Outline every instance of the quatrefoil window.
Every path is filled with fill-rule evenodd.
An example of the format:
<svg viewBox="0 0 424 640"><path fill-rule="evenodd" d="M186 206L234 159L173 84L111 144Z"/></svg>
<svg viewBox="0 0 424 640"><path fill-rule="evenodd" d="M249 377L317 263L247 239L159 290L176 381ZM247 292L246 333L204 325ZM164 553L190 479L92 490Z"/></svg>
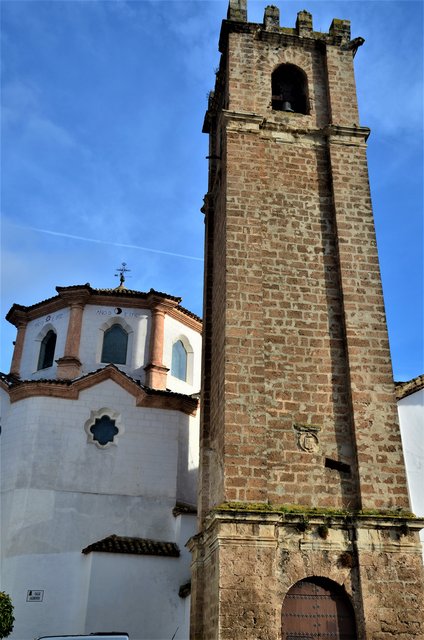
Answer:
<svg viewBox="0 0 424 640"><path fill-rule="evenodd" d="M105 414L101 419L97 418L94 425L90 427L90 431L93 435L93 439L101 445L104 446L109 443L113 442L114 438L119 431L115 425L115 421Z"/></svg>
<svg viewBox="0 0 424 640"><path fill-rule="evenodd" d="M98 411L92 411L89 419L85 424L85 430L88 437L88 441L103 449L117 444L118 437L123 431L119 423L119 416L115 411L105 408Z"/></svg>

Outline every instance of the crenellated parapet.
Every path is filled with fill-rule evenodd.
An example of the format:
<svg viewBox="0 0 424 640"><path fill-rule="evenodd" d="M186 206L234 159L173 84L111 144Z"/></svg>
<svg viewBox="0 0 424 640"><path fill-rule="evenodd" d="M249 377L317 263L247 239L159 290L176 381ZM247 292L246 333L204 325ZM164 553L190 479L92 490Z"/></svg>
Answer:
<svg viewBox="0 0 424 640"><path fill-rule="evenodd" d="M336 18L332 21L328 32L317 32L313 30L313 23L312 14L305 10L298 12L295 27L291 28L280 26L280 13L279 8L273 5L267 6L264 11L264 17L262 25L248 22L247 17L247 0L230 0L227 15L227 20L223 20L223 31L240 30L246 31L253 30L257 32L259 28L278 32L283 35L288 35L306 38L312 38L316 40L321 40L328 44L337 45L349 42L351 36L350 27L350 21Z"/></svg>
<svg viewBox="0 0 424 640"><path fill-rule="evenodd" d="M265 128L323 130L324 126L333 125L353 128L359 126L353 65L353 59L358 49L364 42L362 37L351 38L350 20L334 18L326 32L314 31L312 14L305 10L298 12L295 26L289 27L280 25L280 9L274 5L266 6L262 23L249 22L247 18L247 2L243 0L230 0L227 19L222 22L218 49L222 54L214 88L210 93L203 131L209 133L214 147L209 155L212 180L218 168L216 164L221 154L215 143L215 132L219 127L217 116L221 110L247 115L261 115L264 119L260 127ZM293 92L300 93L299 99L293 97Z"/></svg>

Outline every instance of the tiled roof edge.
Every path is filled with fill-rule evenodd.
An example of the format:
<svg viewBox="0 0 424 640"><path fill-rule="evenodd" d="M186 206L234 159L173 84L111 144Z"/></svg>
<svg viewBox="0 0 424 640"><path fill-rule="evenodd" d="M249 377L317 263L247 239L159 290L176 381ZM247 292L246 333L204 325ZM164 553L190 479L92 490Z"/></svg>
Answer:
<svg viewBox="0 0 424 640"><path fill-rule="evenodd" d="M185 394L169 390L157 389L143 385L139 380L134 378L112 363L105 366L86 373L73 379L51 378L22 379L12 374L5 374L0 372L0 380L4 381L7 386L27 384L30 383L34 385L39 384L46 384L64 386L70 386L78 381L86 379L108 368L112 368L139 387L148 395L157 395L170 397L194 399L198 401L198 394Z"/></svg>
<svg viewBox="0 0 424 640"><path fill-rule="evenodd" d="M102 288L96 289L91 287L89 283L82 284L84 285L56 286L59 295L51 297L31 305L27 306L14 303L6 315L8 321L13 311L20 311L26 313L39 308L46 304L61 300L60 292L72 290L85 289L89 291L90 295L95 296L111 296L116 295L124 297L146 299L151 295L156 295L165 299L171 300L177 303L177 309L185 315L201 323L203 319L181 305L182 298L163 292L157 291L152 288L147 292L143 292L120 287L113 289Z"/></svg>
<svg viewBox="0 0 424 640"><path fill-rule="evenodd" d="M123 554L157 556L168 557L180 557L180 550L175 542L170 542L134 537L112 535L89 545L82 550L82 553L86 555L92 552L117 553Z"/></svg>
<svg viewBox="0 0 424 640"><path fill-rule="evenodd" d="M188 582L180 586L179 590L179 594L178 594L180 598L185 598L189 595L191 594L191 581Z"/></svg>
<svg viewBox="0 0 424 640"><path fill-rule="evenodd" d="M0 381L2 382L8 387L12 386L14 384L21 382L20 378L17 376L13 374L9 373L7 374L3 372L0 372Z"/></svg>
<svg viewBox="0 0 424 640"><path fill-rule="evenodd" d="M175 518L176 517L183 514L196 515L197 513L197 509L195 506L185 503L177 502L175 506L172 511L172 512Z"/></svg>
<svg viewBox="0 0 424 640"><path fill-rule="evenodd" d="M402 382L395 382L396 397L398 401L424 388L424 374L422 374L408 381Z"/></svg>

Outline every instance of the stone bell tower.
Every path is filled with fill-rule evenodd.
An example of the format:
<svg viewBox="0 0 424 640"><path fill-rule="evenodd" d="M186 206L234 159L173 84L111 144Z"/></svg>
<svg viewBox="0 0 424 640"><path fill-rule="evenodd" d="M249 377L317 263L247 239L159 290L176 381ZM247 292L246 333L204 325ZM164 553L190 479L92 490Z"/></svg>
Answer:
<svg viewBox="0 0 424 640"><path fill-rule="evenodd" d="M418 533L423 524L411 515L398 424L368 180L366 146L369 130L359 124L352 58L364 39L351 40L349 21L334 19L328 33L314 32L310 13L300 11L294 28L280 27L277 7L266 7L263 24L248 23L246 0L230 0L227 19L222 24L219 46L222 56L214 90L210 95L204 130L210 136L209 185L205 200L206 234L203 419L201 448L200 533L193 539L192 640L287 640L297 638L389 639L396 636L410 640L424 637L422 561Z"/></svg>

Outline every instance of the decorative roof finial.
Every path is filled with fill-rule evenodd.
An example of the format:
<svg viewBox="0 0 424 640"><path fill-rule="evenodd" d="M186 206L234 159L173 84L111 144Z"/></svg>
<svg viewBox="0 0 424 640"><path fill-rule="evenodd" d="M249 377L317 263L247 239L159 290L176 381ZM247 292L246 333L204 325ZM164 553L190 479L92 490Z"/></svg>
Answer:
<svg viewBox="0 0 424 640"><path fill-rule="evenodd" d="M119 288L124 288L125 278L125 273L130 271L132 270L125 268L127 267L127 263L123 262L122 263L121 267L116 269L117 273L115 273L115 277L119 277L120 281Z"/></svg>

